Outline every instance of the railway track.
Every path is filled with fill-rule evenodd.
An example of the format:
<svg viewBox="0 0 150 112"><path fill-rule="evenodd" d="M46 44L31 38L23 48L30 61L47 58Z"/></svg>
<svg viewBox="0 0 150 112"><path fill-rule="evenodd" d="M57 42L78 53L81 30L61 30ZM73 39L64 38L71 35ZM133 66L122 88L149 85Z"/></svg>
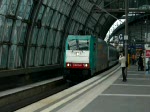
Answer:
<svg viewBox="0 0 150 112"><path fill-rule="evenodd" d="M68 88L67 84L64 81L62 77L58 77L58 78L51 79L46 81L44 81L37 83L14 89L7 90L7 91L0 92L0 112L11 112L16 110L20 108L35 102L46 97L54 94L67 88Z"/></svg>
<svg viewBox="0 0 150 112"><path fill-rule="evenodd" d="M115 68L115 69L107 71L101 74L97 75L94 77L93 77L74 86L64 90L58 93L41 100L33 104L29 105L25 107L15 111L16 112L28 112L26 111L35 112L50 112L54 110L54 111L58 111L56 110L59 109L68 102L69 103L71 103L71 99L73 101L81 95L86 94L88 94L88 91L98 85L104 82L105 82L105 80L109 79L115 76L112 75L115 75L116 77L116 72L120 72L120 67ZM102 90L104 89L102 86Z"/></svg>
<svg viewBox="0 0 150 112"><path fill-rule="evenodd" d="M50 80L43 81L36 83L21 87L15 89L11 89L6 91L0 92L0 112L11 112L16 110L33 103L38 101L42 99L57 93L63 90L69 88L68 83L66 83L63 79L63 77L57 77L59 78L48 79ZM117 64L116 66L100 74L102 78L103 77L106 76L106 75L114 70L119 66Z"/></svg>

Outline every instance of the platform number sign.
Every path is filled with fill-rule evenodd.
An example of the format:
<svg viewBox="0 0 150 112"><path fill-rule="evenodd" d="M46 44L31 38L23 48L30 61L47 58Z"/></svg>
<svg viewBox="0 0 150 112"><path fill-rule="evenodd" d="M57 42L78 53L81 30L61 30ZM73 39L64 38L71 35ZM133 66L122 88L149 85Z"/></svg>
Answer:
<svg viewBox="0 0 150 112"><path fill-rule="evenodd" d="M128 35L124 35L124 40L128 40Z"/></svg>

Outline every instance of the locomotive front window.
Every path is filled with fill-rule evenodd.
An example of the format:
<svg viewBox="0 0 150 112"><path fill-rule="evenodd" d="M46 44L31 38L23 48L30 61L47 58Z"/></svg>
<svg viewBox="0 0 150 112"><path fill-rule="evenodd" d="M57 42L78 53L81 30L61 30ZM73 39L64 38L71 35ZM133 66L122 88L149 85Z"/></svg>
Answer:
<svg viewBox="0 0 150 112"><path fill-rule="evenodd" d="M82 40L74 39L70 39L72 40L68 40L68 50L89 50L89 40Z"/></svg>

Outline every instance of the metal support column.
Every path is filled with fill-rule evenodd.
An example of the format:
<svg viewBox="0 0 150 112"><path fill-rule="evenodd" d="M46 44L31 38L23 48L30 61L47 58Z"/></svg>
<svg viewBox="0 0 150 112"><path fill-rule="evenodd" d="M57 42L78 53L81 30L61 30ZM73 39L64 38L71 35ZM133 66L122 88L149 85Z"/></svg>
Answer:
<svg viewBox="0 0 150 112"><path fill-rule="evenodd" d="M128 42L127 44L128 38L128 0L125 0L125 20L126 18L125 23L125 37L126 35L125 44L125 53L126 61L128 61L128 46L127 48ZM127 69L125 69L125 73L127 77Z"/></svg>
<svg viewBox="0 0 150 112"><path fill-rule="evenodd" d="M31 40L34 27L38 14L39 11L42 4L42 0L34 0L33 4L34 2L34 5L33 10L31 14L30 21L31 21L31 25L29 26L27 36L25 50L25 54L24 52L25 57L24 62L24 68L27 68L28 67L29 57L29 53L30 47L29 47L31 43Z"/></svg>

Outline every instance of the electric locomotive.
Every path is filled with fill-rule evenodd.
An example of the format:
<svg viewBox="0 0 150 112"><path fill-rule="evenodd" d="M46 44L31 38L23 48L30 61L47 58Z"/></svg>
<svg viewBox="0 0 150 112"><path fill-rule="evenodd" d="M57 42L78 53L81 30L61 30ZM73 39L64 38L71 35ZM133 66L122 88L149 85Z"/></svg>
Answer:
<svg viewBox="0 0 150 112"><path fill-rule="evenodd" d="M111 53L108 53L113 49L113 53L115 53L115 50L111 47L109 47L105 41L101 39L95 37L91 35L69 35L66 41L65 49L64 64L64 79L73 81L77 79L78 80L88 78L95 74L96 72L101 71L107 68L111 65L113 65L109 63L112 62L116 60L116 59L111 57Z"/></svg>

